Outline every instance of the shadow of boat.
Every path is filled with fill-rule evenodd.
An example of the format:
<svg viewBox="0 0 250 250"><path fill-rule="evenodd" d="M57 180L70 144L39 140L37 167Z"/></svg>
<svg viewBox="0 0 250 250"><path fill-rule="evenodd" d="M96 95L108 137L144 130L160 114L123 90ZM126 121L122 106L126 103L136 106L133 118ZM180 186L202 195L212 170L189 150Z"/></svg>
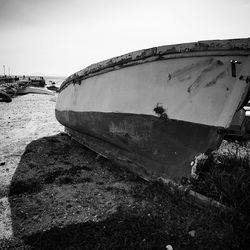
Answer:
<svg viewBox="0 0 250 250"><path fill-rule="evenodd" d="M223 232L228 225L218 223L216 215L210 211L202 211L189 206L177 194L174 196L168 193L166 188L159 184L152 184L146 183L132 174L118 168L110 162L72 140L65 134L59 134L54 136L46 137L33 141L26 147L12 179L8 199L10 204L13 238L20 239L19 248L38 249L152 249L165 248L169 243L180 249L184 247L193 248L200 246L218 246L222 249L228 249L231 243L230 239L231 235ZM197 222L200 235L198 242L187 234L193 224ZM222 230L219 236L218 230Z"/></svg>
<svg viewBox="0 0 250 250"><path fill-rule="evenodd" d="M124 214L120 210L121 207L131 207L134 201L130 193L131 189L135 186L143 186L144 184L133 180L134 176L119 169L114 169L111 163L105 159L97 156L95 153L81 146L64 134L59 134L54 136L42 138L31 142L26 148L23 154L12 179L9 194L9 200L11 213L12 227L14 237L23 240L25 244L37 248L47 249L64 248L71 246L80 246L86 243L90 250L95 248L96 241L96 237L100 237L100 244L112 244L115 230L123 224L125 225L117 231L120 235L126 226L128 231L137 219ZM107 231L108 235L103 235L103 230L106 226ZM149 227L154 228L151 223L156 224L151 220Z"/></svg>

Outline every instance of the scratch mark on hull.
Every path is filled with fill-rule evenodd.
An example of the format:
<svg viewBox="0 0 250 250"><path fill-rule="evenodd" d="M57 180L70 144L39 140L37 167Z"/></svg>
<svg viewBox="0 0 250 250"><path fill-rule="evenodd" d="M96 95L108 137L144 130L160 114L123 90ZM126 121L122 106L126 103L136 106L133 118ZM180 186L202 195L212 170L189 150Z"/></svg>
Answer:
<svg viewBox="0 0 250 250"><path fill-rule="evenodd" d="M216 84L217 81L222 78L226 75L226 72L224 71L222 72L218 75L217 74L216 78L206 84L205 87L209 87L215 84Z"/></svg>
<svg viewBox="0 0 250 250"><path fill-rule="evenodd" d="M192 71L197 71L211 64L214 60L213 58L210 58L190 65L188 65L185 67L176 71L171 74L172 78L178 77L178 80L182 81L186 79L190 73L194 72Z"/></svg>
<svg viewBox="0 0 250 250"><path fill-rule="evenodd" d="M202 86L200 85L204 85L205 79L206 78L208 77L208 73L209 73L214 70L224 65L219 59L218 61L214 62L202 71L200 75L197 78L188 88L188 93L193 94L193 95L198 92L198 89ZM212 83L215 79L216 80L215 82L220 78L225 75L225 72L223 70L223 75L221 75L221 72L214 80L213 78Z"/></svg>

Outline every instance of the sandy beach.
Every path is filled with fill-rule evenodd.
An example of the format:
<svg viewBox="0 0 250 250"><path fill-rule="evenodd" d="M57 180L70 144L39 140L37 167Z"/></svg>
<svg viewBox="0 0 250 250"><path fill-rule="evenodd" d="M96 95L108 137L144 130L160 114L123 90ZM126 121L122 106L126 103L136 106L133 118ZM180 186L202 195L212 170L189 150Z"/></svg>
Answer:
<svg viewBox="0 0 250 250"><path fill-rule="evenodd" d="M250 22L250 0L230 1L168 1L164 0L130 1L85 1L81 0L63 1L0 0L0 215L0 249L37 250L75 249L104 250L187 250L191 249L234 250L250 249L250 35L248 26Z"/></svg>
<svg viewBox="0 0 250 250"><path fill-rule="evenodd" d="M241 246L240 236L234 231L229 233L230 222L222 216L220 211L212 209L200 209L185 202L182 196L177 194L173 195L163 186L158 183L148 183L116 166L107 160L70 139L63 131L63 127L56 121L54 113L55 101L56 96L30 94L14 98L11 103L0 103L0 124L1 128L0 161L0 248L29 249L165 249L167 245L171 245L175 249L227 249L233 246Z"/></svg>
<svg viewBox="0 0 250 250"><path fill-rule="evenodd" d="M38 95L29 94L22 96L13 99L11 103L0 103L0 124L1 128L0 133L0 138L1 142L0 149L0 162L6 163L2 166L1 177L1 195L3 196L8 188L9 184L18 162L26 147L31 141L42 137L56 134L63 130L63 127L56 121L54 113L55 100L56 96Z"/></svg>
<svg viewBox="0 0 250 250"><path fill-rule="evenodd" d="M11 103L0 103L0 127L1 125L0 136L1 141L0 150L0 164L1 162L0 177L1 214L0 231L0 239L9 238L13 237L12 225L10 215L11 211L9 205L8 197L11 181L26 146L32 141L47 135L52 135L58 133L63 130L62 126L56 121L54 113L55 97L44 95L35 95L25 95L13 99Z"/></svg>

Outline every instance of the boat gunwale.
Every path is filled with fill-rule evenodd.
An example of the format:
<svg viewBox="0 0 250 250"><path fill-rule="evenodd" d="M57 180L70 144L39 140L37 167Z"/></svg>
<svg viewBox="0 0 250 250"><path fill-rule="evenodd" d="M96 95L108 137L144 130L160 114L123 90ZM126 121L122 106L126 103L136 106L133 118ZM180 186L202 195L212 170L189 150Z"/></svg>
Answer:
<svg viewBox="0 0 250 250"><path fill-rule="evenodd" d="M98 75L123 68L140 64L163 60L182 58L193 57L218 56L246 56L250 55L250 38L245 38L241 39L217 40L200 41L192 43L188 43L155 47L147 49L140 50L132 52L116 57L99 62L91 65L73 74L64 80L59 90L59 93L70 84L80 84L82 80Z"/></svg>

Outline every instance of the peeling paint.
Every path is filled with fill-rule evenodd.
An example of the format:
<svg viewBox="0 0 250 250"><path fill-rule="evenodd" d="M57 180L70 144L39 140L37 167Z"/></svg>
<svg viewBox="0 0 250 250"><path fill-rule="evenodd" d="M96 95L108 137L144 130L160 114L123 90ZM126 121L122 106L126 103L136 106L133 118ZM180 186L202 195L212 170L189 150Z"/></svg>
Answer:
<svg viewBox="0 0 250 250"><path fill-rule="evenodd" d="M164 109L162 103L157 103L156 107L152 110L158 115L161 116L166 113L166 109Z"/></svg>
<svg viewBox="0 0 250 250"><path fill-rule="evenodd" d="M163 56L168 56L167 60L173 58L178 58L198 56L208 56L210 52L210 54L214 56L225 55L235 55L237 51L237 55L250 55L250 39L248 38L246 39L215 40L207 41L200 41L195 43L191 43L171 45L150 48L133 52L120 56L116 57L91 65L85 69L81 70L70 76L63 82L59 90L59 93L70 84L73 84L74 79L84 79L100 74L100 72L104 70L106 72L115 70L132 65L146 63L148 58L152 58L152 61L163 60Z"/></svg>
<svg viewBox="0 0 250 250"><path fill-rule="evenodd" d="M166 121L170 121L170 119L167 114L167 109L164 109L161 103L157 103L156 107L152 110L163 120Z"/></svg>
<svg viewBox="0 0 250 250"><path fill-rule="evenodd" d="M120 122L118 126L117 126L112 122L110 123L109 130L110 133L116 135L122 136L128 139L132 139L132 140L137 142L143 139L142 138L142 137L136 133L135 127L131 124L130 124L125 121L124 122Z"/></svg>

